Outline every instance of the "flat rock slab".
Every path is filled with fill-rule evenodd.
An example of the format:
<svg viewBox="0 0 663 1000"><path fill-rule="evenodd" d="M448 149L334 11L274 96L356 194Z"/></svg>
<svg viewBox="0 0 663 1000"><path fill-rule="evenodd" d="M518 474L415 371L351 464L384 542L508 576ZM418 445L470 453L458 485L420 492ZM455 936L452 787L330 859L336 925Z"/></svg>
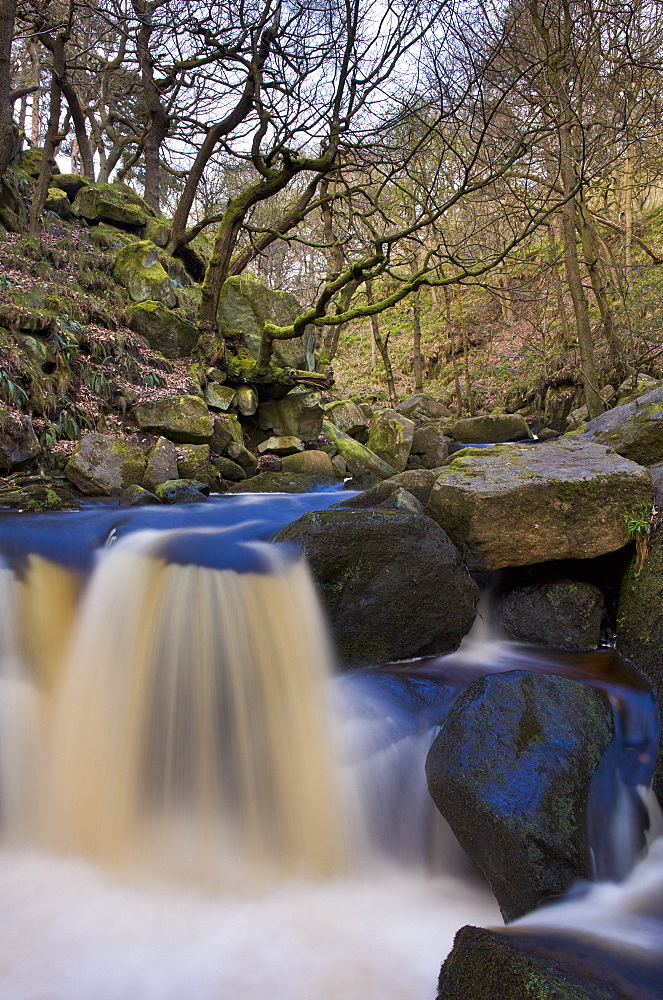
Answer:
<svg viewBox="0 0 663 1000"><path fill-rule="evenodd" d="M650 499L651 478L647 470L599 445L560 440L539 445L510 447L455 459L438 475L425 512L439 524L460 549L470 571L483 571L569 558L592 558L621 548L629 541L624 514Z"/></svg>

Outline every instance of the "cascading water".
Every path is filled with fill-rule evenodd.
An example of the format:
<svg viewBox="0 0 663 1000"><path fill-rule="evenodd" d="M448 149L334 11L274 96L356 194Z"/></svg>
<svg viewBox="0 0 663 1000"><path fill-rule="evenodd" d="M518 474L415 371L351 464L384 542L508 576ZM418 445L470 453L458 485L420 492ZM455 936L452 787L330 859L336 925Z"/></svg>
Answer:
<svg viewBox="0 0 663 1000"><path fill-rule="evenodd" d="M422 761L441 718L470 677L491 669L511 669L532 652L483 646L429 663L372 670L329 681L331 660L324 625L307 569L295 555L247 540L265 538L301 512L339 499L334 494L303 499L246 499L174 513L96 509L77 515L3 518L0 530L0 660L0 996L5 1000L76 1000L256 998L268 991L275 1000L422 1000L432 994L440 963L461 923L501 924L496 904L458 849L427 794ZM657 844L645 861L651 878L663 881ZM628 739L642 749L647 726L631 719Z"/></svg>

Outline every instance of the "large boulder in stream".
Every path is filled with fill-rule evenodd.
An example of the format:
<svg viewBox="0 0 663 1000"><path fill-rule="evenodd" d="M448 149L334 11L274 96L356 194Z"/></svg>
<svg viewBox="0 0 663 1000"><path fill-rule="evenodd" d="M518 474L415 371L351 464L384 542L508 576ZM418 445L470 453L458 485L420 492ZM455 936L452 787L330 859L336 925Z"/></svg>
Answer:
<svg viewBox="0 0 663 1000"><path fill-rule="evenodd" d="M67 478L84 494L94 496L119 495L127 487L133 484L141 485L145 474L146 458L141 448L129 442L111 436L91 433L83 436L75 449L64 470Z"/></svg>
<svg viewBox="0 0 663 1000"><path fill-rule="evenodd" d="M440 474L432 490L426 513L433 518L459 547L470 570L479 571L571 558L587 559L619 549L629 541L624 512L650 500L651 478L647 470L621 457L604 446L561 439L536 446L502 446L497 454L489 450L454 459Z"/></svg>
<svg viewBox="0 0 663 1000"><path fill-rule="evenodd" d="M562 677L513 671L485 676L473 681L456 700L431 748L426 763L429 791L462 847L483 872L507 921L513 920L535 908L540 902L563 894L575 880L592 878L593 868L586 821L589 786L615 733L612 709L605 695L582 683Z"/></svg>
<svg viewBox="0 0 663 1000"><path fill-rule="evenodd" d="M306 514L277 534L276 541L299 543L304 549L328 613L340 660L347 666L374 665L392 660L427 654L442 654L456 649L474 621L479 590L460 562L457 552L443 531L428 518L401 510L336 508Z"/></svg>
<svg viewBox="0 0 663 1000"><path fill-rule="evenodd" d="M504 633L511 640L573 650L589 650L599 646L602 620L605 613L605 601L602 592L592 584L571 579L559 578L516 587L498 594L495 601L495 616Z"/></svg>
<svg viewBox="0 0 663 1000"><path fill-rule="evenodd" d="M589 440L609 446L619 454L641 465L647 466L663 461L663 387L658 387L652 391L640 396L633 401L613 408L588 422L579 434L573 435L578 440Z"/></svg>
<svg viewBox="0 0 663 1000"><path fill-rule="evenodd" d="M380 479L387 479L395 475L397 471L394 467L390 465L368 448L352 437L342 432L329 420L324 420L322 430L323 434L336 448L338 452L344 459L351 474L355 477L370 476Z"/></svg>

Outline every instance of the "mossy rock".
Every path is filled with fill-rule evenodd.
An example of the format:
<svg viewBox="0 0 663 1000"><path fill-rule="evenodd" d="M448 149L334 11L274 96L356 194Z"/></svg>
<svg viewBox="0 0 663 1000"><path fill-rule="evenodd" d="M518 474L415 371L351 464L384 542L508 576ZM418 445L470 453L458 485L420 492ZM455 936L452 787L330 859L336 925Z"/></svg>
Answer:
<svg viewBox="0 0 663 1000"><path fill-rule="evenodd" d="M205 388L205 399L210 409L223 412L227 411L232 405L235 398L235 388L215 382L209 382Z"/></svg>
<svg viewBox="0 0 663 1000"><path fill-rule="evenodd" d="M31 417L7 408L0 403L0 471L8 472L21 468L38 456L41 451L41 447L34 431Z"/></svg>
<svg viewBox="0 0 663 1000"><path fill-rule="evenodd" d="M44 150L40 147L32 147L23 149L15 161L15 166L36 181L39 176L42 164ZM56 169L56 161L52 160L52 167Z"/></svg>
<svg viewBox="0 0 663 1000"><path fill-rule="evenodd" d="M325 418L330 421L343 433L353 436L364 431L368 431L369 421L356 403L349 399L330 402L324 406Z"/></svg>
<svg viewBox="0 0 663 1000"><path fill-rule="evenodd" d="M20 185L13 170L8 170L0 179L0 225L8 232L19 233L26 231L28 223L28 218L24 200L20 190Z"/></svg>
<svg viewBox="0 0 663 1000"><path fill-rule="evenodd" d="M495 617L507 637L514 641L565 649L590 650L598 647L601 636L601 625L605 612L605 601L602 592L592 584L565 578L544 580L525 586L515 587L498 595L495 605Z"/></svg>
<svg viewBox="0 0 663 1000"><path fill-rule="evenodd" d="M10 488L0 490L0 507L6 507L23 510L27 512L39 512L61 510L78 510L82 507L79 502L70 491L59 486L34 484L14 489Z"/></svg>
<svg viewBox="0 0 663 1000"><path fill-rule="evenodd" d="M177 455L174 443L164 437L159 437L147 457L146 467L142 485L148 491L155 493L156 488L160 483L178 479Z"/></svg>
<svg viewBox="0 0 663 1000"><path fill-rule="evenodd" d="M93 496L109 496L118 495L127 487L133 484L141 484L145 473L146 459L141 448L124 440L106 435L96 434L85 434L78 444L65 468L65 475L82 493Z"/></svg>
<svg viewBox="0 0 663 1000"><path fill-rule="evenodd" d="M162 249L167 247L170 236L171 227L169 222L166 219L159 217L147 219L144 234L146 239L150 241Z"/></svg>
<svg viewBox="0 0 663 1000"><path fill-rule="evenodd" d="M200 397L189 394L178 395L141 403L134 409L134 415L141 430L161 435L177 443L206 444L210 442L213 432L213 420L204 402Z"/></svg>
<svg viewBox="0 0 663 1000"><path fill-rule="evenodd" d="M210 488L208 484L197 481L179 479L159 484L156 490L156 495L161 502L166 504L203 503L208 503Z"/></svg>
<svg viewBox="0 0 663 1000"><path fill-rule="evenodd" d="M72 205L72 214L93 224L103 222L133 229L144 228L149 217L154 217L154 212L140 196L128 186L120 183L91 183L79 190Z"/></svg>
<svg viewBox="0 0 663 1000"><path fill-rule="evenodd" d="M231 443L239 444L243 446L244 440L241 425L236 415L232 414L215 414L213 420L213 433L210 442L211 451L217 454L223 454Z"/></svg>
<svg viewBox="0 0 663 1000"><path fill-rule="evenodd" d="M322 434L336 447L339 454L345 459L349 471L355 477L367 474L382 479L387 479L395 475L398 470L388 464L368 448L348 435L341 432L329 420L323 420Z"/></svg>
<svg viewBox="0 0 663 1000"><path fill-rule="evenodd" d="M174 310L168 308L163 302L147 300L133 305L127 310L126 319L129 328L144 338L152 349L159 352L168 358L190 357L194 352L198 338L198 331L196 326L186 320Z"/></svg>
<svg viewBox="0 0 663 1000"><path fill-rule="evenodd" d="M180 480L192 480L208 484L213 480L210 467L210 448L208 444L183 444L178 447L177 469Z"/></svg>
<svg viewBox="0 0 663 1000"><path fill-rule="evenodd" d="M120 506L146 506L163 503L156 495L140 486L136 484L132 484L124 489L120 495Z"/></svg>
<svg viewBox="0 0 663 1000"><path fill-rule="evenodd" d="M151 241L142 240L136 243L125 246L117 253L113 270L114 276L127 290L132 300L139 303L147 301L159 302L169 308L176 307L178 300L174 287L158 258L158 249Z"/></svg>
<svg viewBox="0 0 663 1000"><path fill-rule="evenodd" d="M323 411L320 394L316 392L290 392L282 398L265 402L259 406L257 416L259 428L266 432L271 432L277 436L293 435L308 443L316 440L322 431Z"/></svg>
<svg viewBox="0 0 663 1000"><path fill-rule="evenodd" d="M80 174L64 173L55 173L52 178L52 187L65 191L70 201L73 202L76 196L81 189L90 185L91 182L84 176Z"/></svg>
<svg viewBox="0 0 663 1000"><path fill-rule="evenodd" d="M392 409L382 409L374 412L367 446L370 450L398 472L405 471L412 444L415 428L415 422Z"/></svg>
<svg viewBox="0 0 663 1000"><path fill-rule="evenodd" d="M50 187L47 192L47 196L44 207L46 211L52 212L63 220L69 219L71 215L71 207L68 196L65 191L54 187Z"/></svg>
<svg viewBox="0 0 663 1000"><path fill-rule="evenodd" d="M487 443L516 441L523 439L531 439L533 435L525 419L519 414L490 414L456 420L450 427L450 435L456 441L463 443Z"/></svg>
<svg viewBox="0 0 663 1000"><path fill-rule="evenodd" d="M305 493L316 492L323 488L337 488L337 483L335 479L313 474L278 472L264 472L253 476L244 482L237 483L228 489L227 493Z"/></svg>
<svg viewBox="0 0 663 1000"><path fill-rule="evenodd" d="M659 387L639 397L634 401L614 408L587 423L583 429L582 438L606 445L622 456L644 466L653 465L663 460L663 388Z"/></svg>
<svg viewBox="0 0 663 1000"><path fill-rule="evenodd" d="M336 478L331 458L325 453L318 450L307 450L282 457L282 471L289 474L294 473L312 474L329 479Z"/></svg>

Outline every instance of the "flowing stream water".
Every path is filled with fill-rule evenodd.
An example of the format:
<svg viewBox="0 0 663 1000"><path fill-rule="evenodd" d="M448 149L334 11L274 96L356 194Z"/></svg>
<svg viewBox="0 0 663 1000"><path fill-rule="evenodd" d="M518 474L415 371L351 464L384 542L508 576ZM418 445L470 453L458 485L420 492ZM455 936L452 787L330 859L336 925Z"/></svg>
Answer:
<svg viewBox="0 0 663 1000"><path fill-rule="evenodd" d="M433 995L438 971L458 927L466 923L501 927L499 911L485 884L461 851L427 794L423 765L428 747L455 696L473 677L489 671L527 668L577 676L606 690L616 710L621 739L613 767L599 791L591 833L600 884L526 917L517 926L594 932L598 911L605 939L627 941L657 956L663 951L663 839L654 807L651 851L640 858L643 805L637 791L658 734L654 701L624 677L613 653L559 657L474 634L454 656L335 676L331 645L308 570L297 553L266 542L281 526L306 512L338 501L336 492L304 496L234 497L184 508L123 510L99 504L77 514L1 516L0 539L0 998L9 1000L257 1000L267 993L275 1000L422 1000Z"/></svg>

